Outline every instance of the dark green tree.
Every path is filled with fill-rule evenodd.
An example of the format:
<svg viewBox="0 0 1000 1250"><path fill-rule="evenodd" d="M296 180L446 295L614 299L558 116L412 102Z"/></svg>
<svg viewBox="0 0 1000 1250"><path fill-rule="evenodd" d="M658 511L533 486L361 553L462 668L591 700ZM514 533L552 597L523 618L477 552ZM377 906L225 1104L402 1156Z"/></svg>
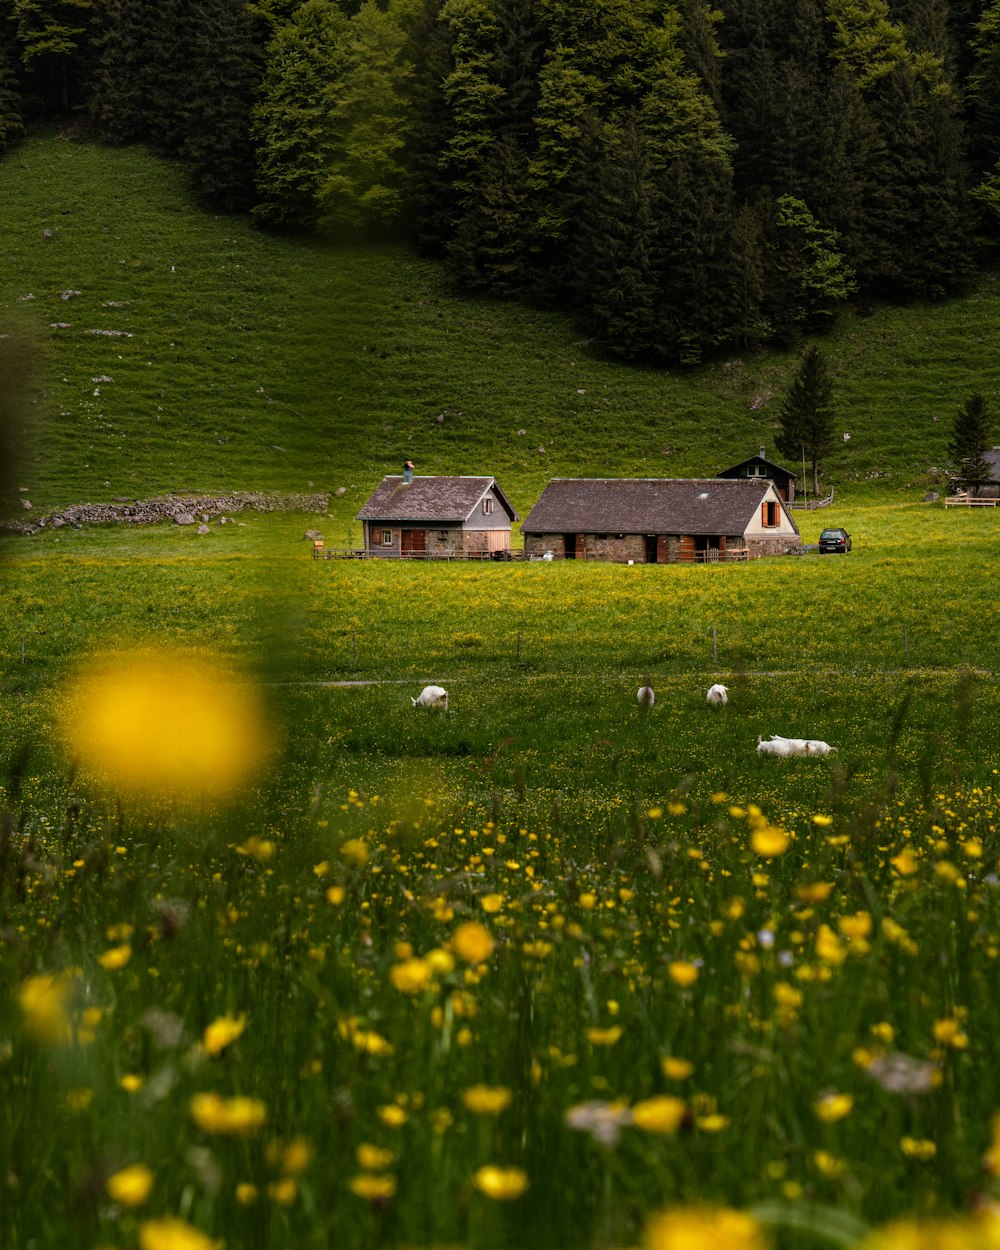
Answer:
<svg viewBox="0 0 1000 1250"><path fill-rule="evenodd" d="M833 380L825 357L817 347L811 345L802 353L797 373L781 405L780 414L781 428L775 439L776 447L781 454L793 460L803 459L810 462L814 494L819 495L819 479L824 459L835 447L834 427Z"/></svg>
<svg viewBox="0 0 1000 1250"><path fill-rule="evenodd" d="M993 446L993 419L984 397L977 393L969 397L956 414L948 449L951 460L956 469L959 482L977 494L981 486L992 479L994 473L984 457Z"/></svg>
<svg viewBox="0 0 1000 1250"><path fill-rule="evenodd" d="M100 32L96 45L94 73L88 103L88 112L91 122L102 139L115 143L141 142L147 139L144 84L147 79L146 52L148 5L141 0L97 0Z"/></svg>
<svg viewBox="0 0 1000 1250"><path fill-rule="evenodd" d="M44 116L67 111L80 103L91 59L95 17L93 0L11 0L17 45L25 76L25 93L31 98L33 109Z"/></svg>
<svg viewBox="0 0 1000 1250"><path fill-rule="evenodd" d="M333 0L305 0L287 21L279 23L267 45L265 73L253 114L252 134L257 150L257 202L253 211L258 220L267 224L315 228L319 218L319 193L334 164L335 145L331 97L344 73L345 56L342 47L349 23Z"/></svg>
<svg viewBox="0 0 1000 1250"><path fill-rule="evenodd" d="M0 9L0 153L10 149L24 134L23 107L19 81L19 76L13 41L6 38L2 9Z"/></svg>

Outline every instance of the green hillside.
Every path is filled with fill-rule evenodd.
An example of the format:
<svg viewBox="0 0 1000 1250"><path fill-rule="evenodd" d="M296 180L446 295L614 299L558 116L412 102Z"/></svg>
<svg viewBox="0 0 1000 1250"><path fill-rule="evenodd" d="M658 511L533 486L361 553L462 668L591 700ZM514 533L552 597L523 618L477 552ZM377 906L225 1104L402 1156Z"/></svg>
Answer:
<svg viewBox="0 0 1000 1250"><path fill-rule="evenodd" d="M0 163L0 321L28 332L41 349L37 386L30 403L32 444L13 495L2 503L9 516L27 496L38 512L74 502L144 497L169 490L346 489L337 516L351 517L380 477L410 457L423 473L495 473L523 516L550 476L627 475L708 475L774 441L778 405L795 363L794 354L748 354L686 372L631 367L603 359L563 319L508 303L464 298L450 289L439 267L396 246L326 248L315 241L262 234L243 219L205 214L189 199L180 170L137 149L111 149L52 136L30 140ZM973 390L995 398L1000 329L1000 280L993 274L962 300L847 315L823 345L836 372L840 424L850 436L829 461L826 480L857 501L888 490L910 497L929 486L928 469L943 463L953 414Z"/></svg>

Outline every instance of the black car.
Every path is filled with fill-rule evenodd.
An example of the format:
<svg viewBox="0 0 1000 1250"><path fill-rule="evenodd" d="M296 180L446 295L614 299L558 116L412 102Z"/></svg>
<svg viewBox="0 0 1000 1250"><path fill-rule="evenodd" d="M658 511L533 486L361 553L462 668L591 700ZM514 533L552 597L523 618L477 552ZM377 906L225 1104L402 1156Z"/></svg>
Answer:
<svg viewBox="0 0 1000 1250"><path fill-rule="evenodd" d="M851 549L851 537L844 528L829 528L822 530L819 541L819 553L848 553Z"/></svg>

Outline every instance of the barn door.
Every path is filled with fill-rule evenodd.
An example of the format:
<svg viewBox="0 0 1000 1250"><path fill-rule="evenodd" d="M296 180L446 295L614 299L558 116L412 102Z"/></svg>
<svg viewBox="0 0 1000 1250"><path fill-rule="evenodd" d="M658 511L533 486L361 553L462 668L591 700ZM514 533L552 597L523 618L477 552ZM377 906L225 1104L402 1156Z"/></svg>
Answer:
<svg viewBox="0 0 1000 1250"><path fill-rule="evenodd" d="M693 536L681 535L679 542L679 560L682 562L695 562L695 540Z"/></svg>
<svg viewBox="0 0 1000 1250"><path fill-rule="evenodd" d="M569 560L576 559L578 536L574 534L566 534L564 537L564 559Z"/></svg>
<svg viewBox="0 0 1000 1250"><path fill-rule="evenodd" d="M401 534L401 554L405 556L409 555L422 556L426 549L426 530L420 529L402 529Z"/></svg>

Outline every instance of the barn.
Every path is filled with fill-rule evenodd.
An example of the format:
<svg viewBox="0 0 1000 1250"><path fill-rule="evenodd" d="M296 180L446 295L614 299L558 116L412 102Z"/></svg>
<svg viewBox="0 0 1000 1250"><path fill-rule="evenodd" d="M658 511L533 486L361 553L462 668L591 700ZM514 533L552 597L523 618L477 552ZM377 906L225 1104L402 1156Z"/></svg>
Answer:
<svg viewBox="0 0 1000 1250"><path fill-rule="evenodd" d="M552 479L522 525L526 558L543 558L548 551L556 558L597 560L622 563L715 562L800 551L802 536L772 481L755 477L732 479Z"/></svg>
<svg viewBox="0 0 1000 1250"><path fill-rule="evenodd" d="M718 478L733 479L747 478L754 479L768 479L773 482L781 499L787 504L793 504L795 497L795 484L797 480L797 474L767 459L764 446L760 446L758 455L750 457L729 468L723 470L718 474Z"/></svg>
<svg viewBox="0 0 1000 1250"><path fill-rule="evenodd" d="M424 559L501 557L510 550L511 524L520 519L492 476L416 476L411 462L407 461L401 475L385 477L356 516L363 524L365 550L368 556Z"/></svg>

